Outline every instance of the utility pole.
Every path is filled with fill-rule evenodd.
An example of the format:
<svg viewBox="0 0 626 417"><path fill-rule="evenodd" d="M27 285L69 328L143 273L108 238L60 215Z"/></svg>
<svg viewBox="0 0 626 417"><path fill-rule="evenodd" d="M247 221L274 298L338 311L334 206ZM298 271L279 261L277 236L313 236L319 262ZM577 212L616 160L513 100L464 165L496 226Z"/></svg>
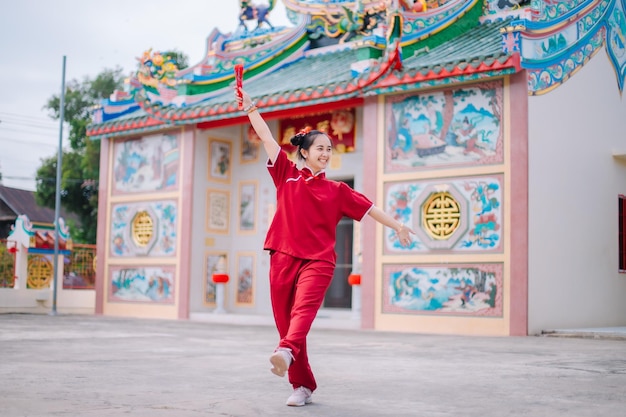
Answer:
<svg viewBox="0 0 626 417"><path fill-rule="evenodd" d="M62 146L64 115L65 87L66 55L63 56L62 73L62 81L60 103L60 120L56 176L55 210L55 237L54 248L53 271L53 293L52 308L50 315L57 315L57 284L58 270L59 244L60 228L59 219L60 215L61 193Z"/></svg>

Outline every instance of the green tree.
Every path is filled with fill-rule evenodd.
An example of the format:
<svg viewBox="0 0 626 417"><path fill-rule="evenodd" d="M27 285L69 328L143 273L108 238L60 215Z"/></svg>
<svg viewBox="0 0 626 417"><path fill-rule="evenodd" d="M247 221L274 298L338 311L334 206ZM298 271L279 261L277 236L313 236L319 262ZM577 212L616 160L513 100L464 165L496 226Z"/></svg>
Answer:
<svg viewBox="0 0 626 417"><path fill-rule="evenodd" d="M105 69L93 79L86 77L81 81L73 80L67 83L65 94L65 111L64 118L69 126L69 137L70 149L63 150L61 190L61 205L67 212L75 214L79 224L72 224L71 219L67 219L73 238L76 242L96 243L100 144L98 140L91 140L86 135L87 126L91 123L91 109L103 99L108 97L117 89L122 89L124 78L121 67L113 69ZM36 198L38 203L51 208L55 207L57 155L42 160L42 166L37 170L36 187ZM52 118L58 120L60 116L60 95L53 95L43 108L48 109Z"/></svg>
<svg viewBox="0 0 626 417"><path fill-rule="evenodd" d="M68 223L74 241L81 243L95 243L97 227L98 189L100 153L100 140L90 140L86 135L86 130L91 121L91 109L103 99L108 98L114 91L123 88L124 78L121 67L113 69L105 69L93 79L86 77L81 81L73 80L67 83L65 94L65 109L64 118L69 127L69 136L70 150L63 150L61 190L61 205L68 212L77 216L78 222L72 222L72 219L65 219ZM55 208L57 155L42 160L42 166L37 170L36 187L36 198L39 205ZM60 118L60 95L53 95L44 107L55 121ZM188 67L188 56L176 50L162 52L163 56L171 57L177 64L178 70Z"/></svg>

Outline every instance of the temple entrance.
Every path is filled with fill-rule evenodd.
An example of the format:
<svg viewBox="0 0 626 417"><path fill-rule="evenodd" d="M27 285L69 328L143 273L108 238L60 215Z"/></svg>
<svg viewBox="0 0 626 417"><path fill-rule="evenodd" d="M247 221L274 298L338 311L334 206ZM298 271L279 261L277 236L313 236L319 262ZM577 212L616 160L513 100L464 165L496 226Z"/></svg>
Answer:
<svg viewBox="0 0 626 417"><path fill-rule="evenodd" d="M336 241L335 250L337 254L337 261L336 266L331 284L327 291L323 305L326 308L351 308L352 302L352 289L348 282L348 277L352 271L353 267L352 261L353 247L353 220L345 216L338 224L336 232ZM354 180L344 180L352 188L354 184Z"/></svg>

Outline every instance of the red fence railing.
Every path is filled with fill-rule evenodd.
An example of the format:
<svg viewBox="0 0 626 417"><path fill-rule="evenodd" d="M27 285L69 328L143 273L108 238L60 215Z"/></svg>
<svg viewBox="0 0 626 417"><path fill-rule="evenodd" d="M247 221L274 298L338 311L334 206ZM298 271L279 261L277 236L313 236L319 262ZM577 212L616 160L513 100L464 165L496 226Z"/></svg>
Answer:
<svg viewBox="0 0 626 417"><path fill-rule="evenodd" d="M96 245L84 244L74 244L70 255L65 256L63 289L95 289Z"/></svg>

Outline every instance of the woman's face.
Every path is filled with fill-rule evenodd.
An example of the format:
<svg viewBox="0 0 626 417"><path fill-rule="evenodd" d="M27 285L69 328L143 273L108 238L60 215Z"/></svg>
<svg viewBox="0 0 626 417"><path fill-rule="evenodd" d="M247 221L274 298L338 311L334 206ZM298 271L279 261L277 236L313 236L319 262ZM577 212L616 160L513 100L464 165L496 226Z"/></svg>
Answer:
<svg viewBox="0 0 626 417"><path fill-rule="evenodd" d="M308 150L301 150L302 154L305 158L305 163L313 172L315 174L326 168L332 156L332 145L330 140L326 135L320 134L314 140Z"/></svg>

